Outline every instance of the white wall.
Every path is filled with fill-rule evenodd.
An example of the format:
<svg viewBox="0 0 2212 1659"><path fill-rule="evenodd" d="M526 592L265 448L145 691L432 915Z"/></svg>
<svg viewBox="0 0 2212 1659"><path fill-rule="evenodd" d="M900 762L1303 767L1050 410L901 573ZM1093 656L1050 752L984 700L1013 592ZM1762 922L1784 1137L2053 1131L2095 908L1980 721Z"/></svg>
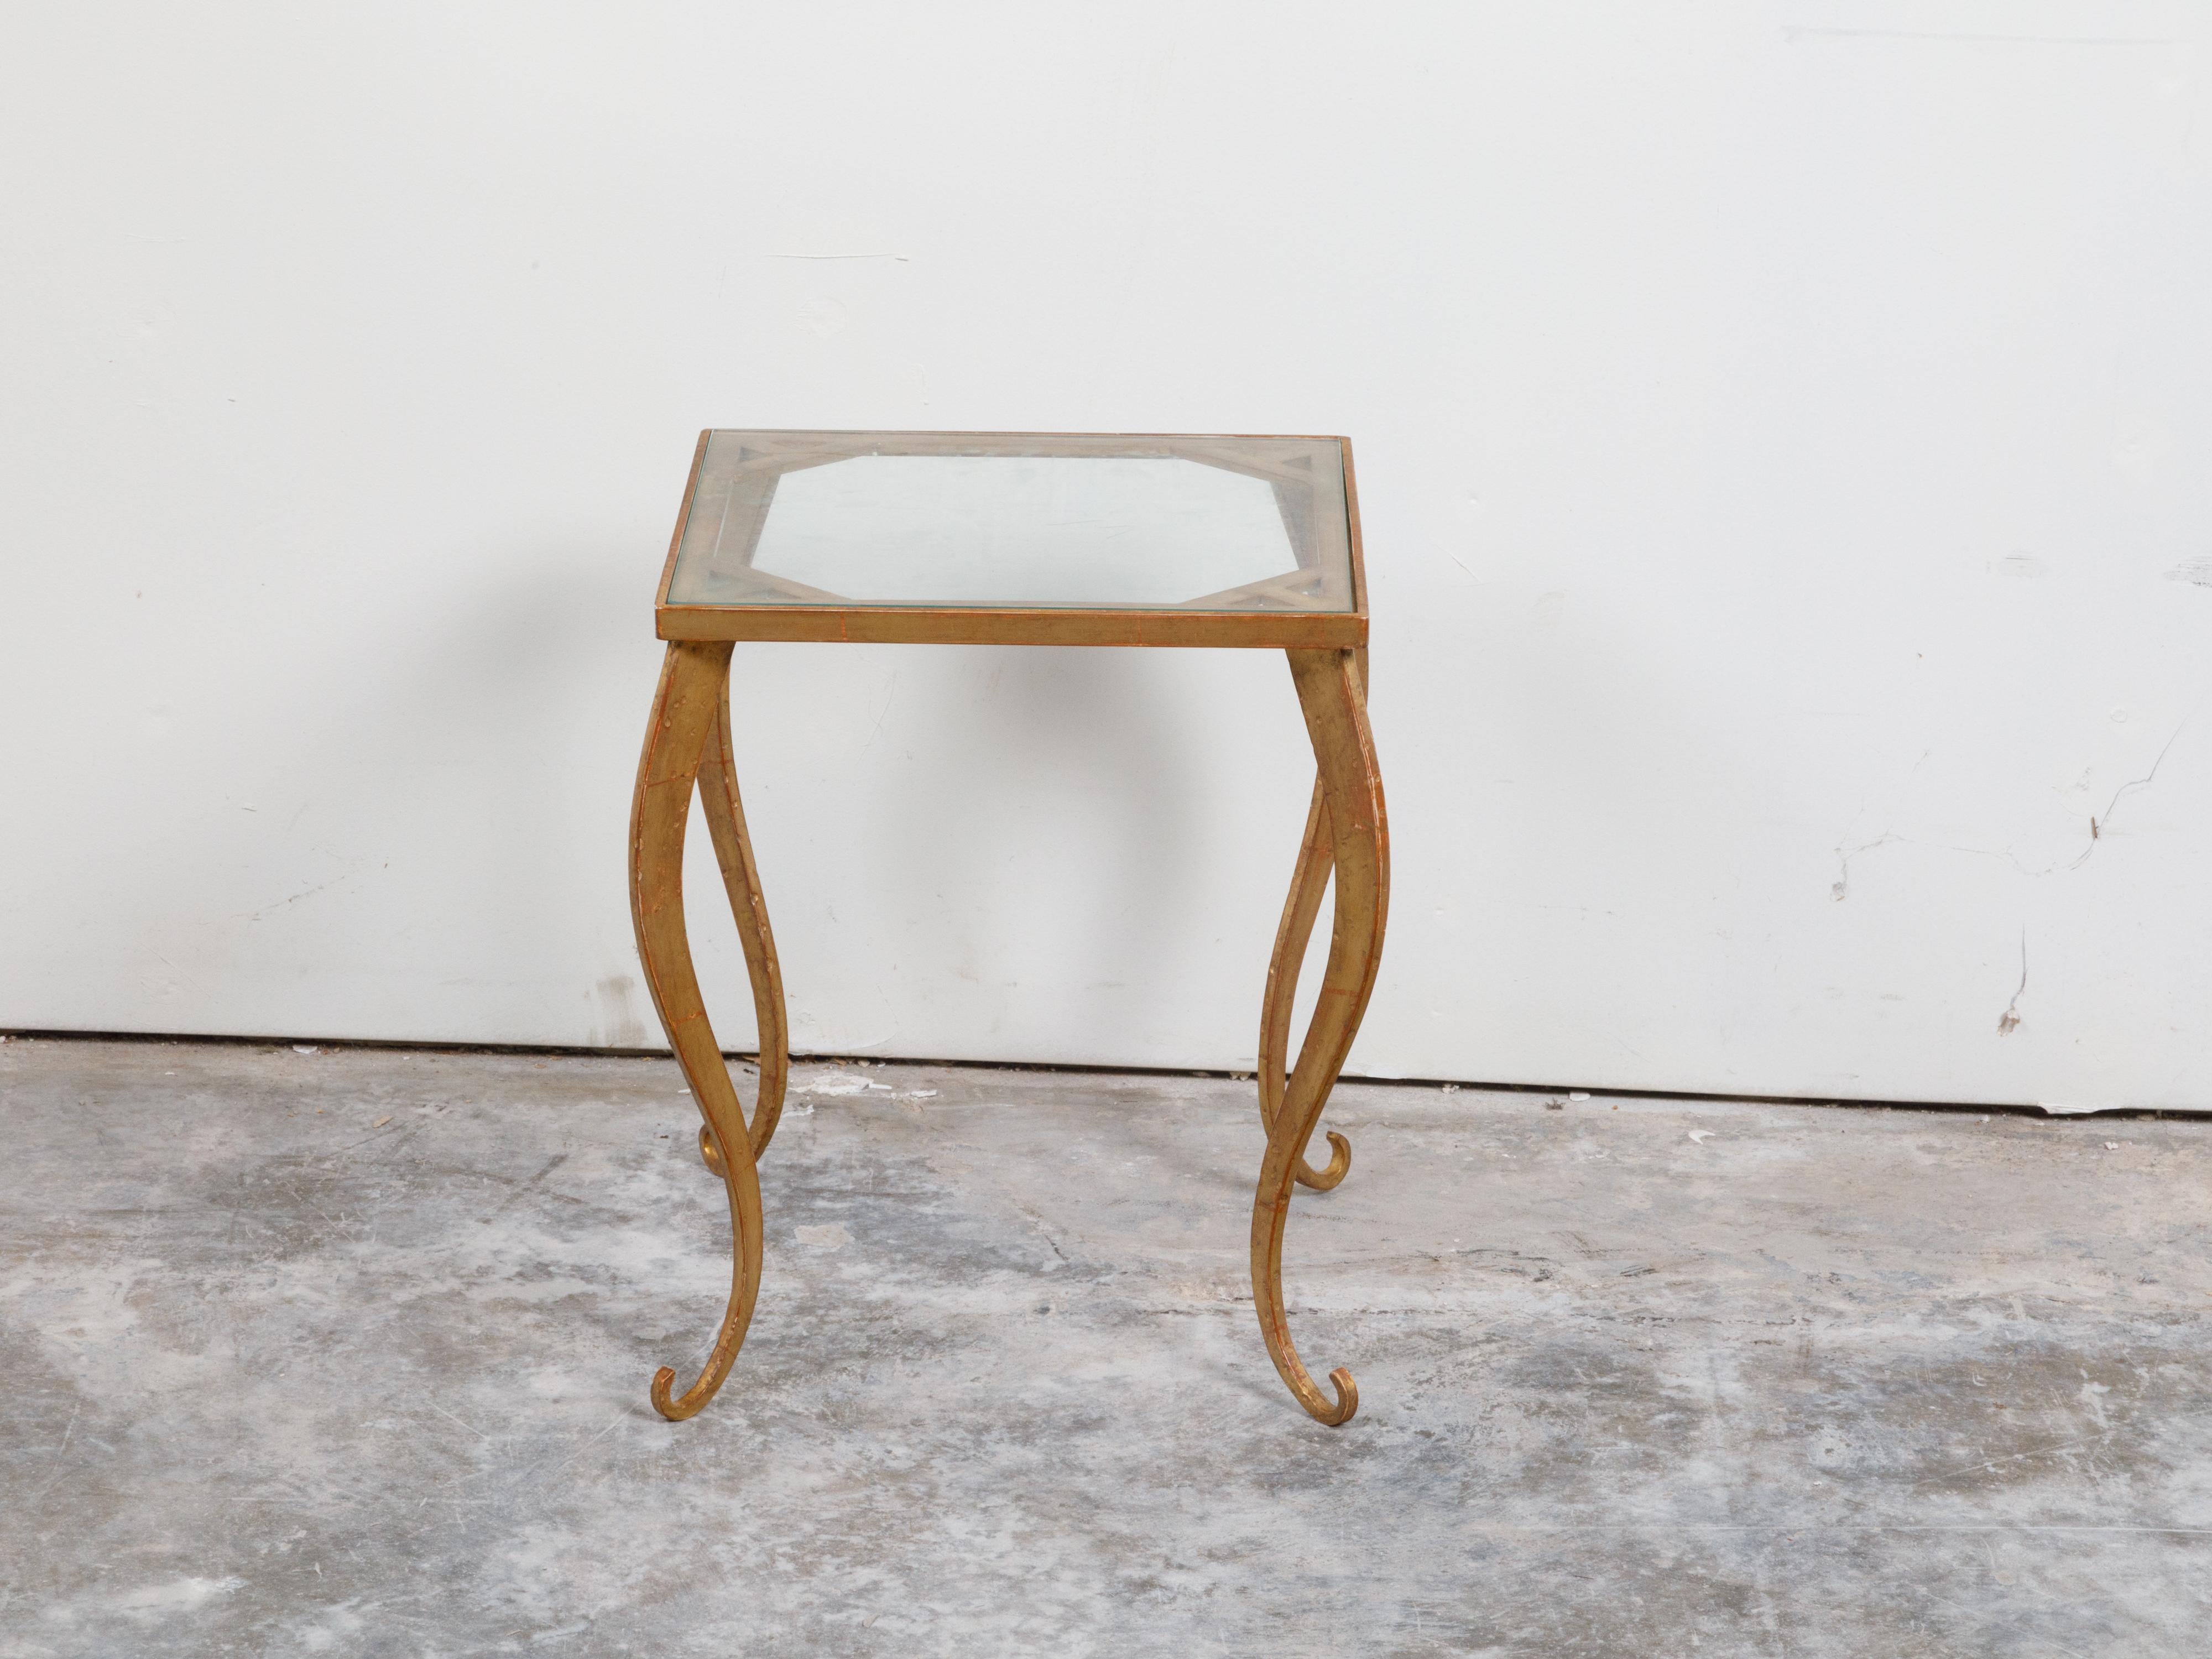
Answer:
<svg viewBox="0 0 2212 1659"><path fill-rule="evenodd" d="M658 659L649 601L697 428L709 425L1349 432L1358 447L1376 624L1374 717L1393 818L1396 897L1383 975L1352 1068L1370 1073L1844 1097L2212 1107L2212 126L2203 4L1819 2L1692 6L298 6L211 3L26 10L0 59L0 1026L626 1045L657 1041L632 956L622 865L629 790ZM776 647L739 651L742 765L802 1048L1218 1067L1249 1065L1262 973L1311 775L1285 669L1264 654ZM732 1047L751 1040L726 917L702 928Z"/></svg>

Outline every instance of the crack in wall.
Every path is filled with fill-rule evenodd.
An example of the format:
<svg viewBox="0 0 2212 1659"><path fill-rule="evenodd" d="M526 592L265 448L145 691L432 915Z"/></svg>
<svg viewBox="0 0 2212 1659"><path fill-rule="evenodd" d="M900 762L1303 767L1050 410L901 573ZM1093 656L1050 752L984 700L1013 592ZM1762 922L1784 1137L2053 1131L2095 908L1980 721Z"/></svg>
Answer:
<svg viewBox="0 0 2212 1659"><path fill-rule="evenodd" d="M2113 813L2123 799L2133 790L2148 787L2154 781L2160 768L2188 724L2190 717L2185 716L2158 753L2150 769L2143 777L2124 783L2116 791L2101 817L2094 815L2090 820L2090 842L2079 856L2065 867L2070 870L2080 867L2094 852L2102 837L2102 830L2109 828Z"/></svg>
<svg viewBox="0 0 2212 1659"><path fill-rule="evenodd" d="M1863 854L1894 843L2007 860L2024 875L2038 878L2081 868L2108 835L2117 807L2132 792L2153 785L2164 762L2194 715L2183 718L2160 750L2148 772L2118 787L2102 813L2090 816L2088 838L2081 852L2071 859L2038 867L2027 864L2010 848L1995 848L1927 840L1888 830L1871 841L1848 847L1839 844L1833 849L1839 861L1839 878L1831 887L1831 900L1840 902L1849 896L1851 860Z"/></svg>
<svg viewBox="0 0 2212 1659"><path fill-rule="evenodd" d="M1853 857L1892 842L1905 839L1892 831L1886 830L1879 837L1846 850L1841 844L1835 850L1839 860L1839 878L1831 886L1832 901L1841 902L1848 896L1850 880L1850 863ZM1924 750L1908 773L1890 810L1892 817L1909 791L1914 780L1932 753L1931 748ZM1863 811L1863 797L1860 810Z"/></svg>
<svg viewBox="0 0 2212 1659"><path fill-rule="evenodd" d="M2007 1036L2020 1027L2021 1021L2016 1007L2026 989L2028 970L2026 931L2023 927L2021 941L2021 976L2019 984L2010 1001L1997 1024L1997 1034Z"/></svg>

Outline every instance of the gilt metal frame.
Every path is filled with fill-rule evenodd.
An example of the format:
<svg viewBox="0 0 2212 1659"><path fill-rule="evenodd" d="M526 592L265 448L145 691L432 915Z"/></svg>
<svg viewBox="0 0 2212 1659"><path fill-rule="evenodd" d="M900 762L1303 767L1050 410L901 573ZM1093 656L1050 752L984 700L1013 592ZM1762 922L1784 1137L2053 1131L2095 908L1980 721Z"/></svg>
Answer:
<svg viewBox="0 0 2212 1659"><path fill-rule="evenodd" d="M1341 444L1352 565L1351 609L1327 611L882 607L854 605L671 606L665 573L656 629L668 645L639 769L629 837L630 891L639 954L655 1006L701 1114L700 1155L725 1184L732 1226L732 1275L729 1300L703 1369L680 1395L672 1367L655 1374L650 1397L661 1415L679 1421L700 1412L727 1377L752 1319L765 1239L757 1166L775 1130L789 1074L788 1030L781 974L736 776L728 678L734 643L757 639L896 640L908 642L1213 646L1284 649L1316 756L1318 773L1263 992L1256 1079L1265 1145L1251 1216L1250 1263L1258 1321L1271 1358L1295 1398L1321 1423L1340 1426L1357 1412L1358 1391L1348 1370L1331 1370L1326 1394L1301 1360L1290 1333L1281 1274L1285 1235L1295 1186L1327 1192L1345 1179L1352 1156L1346 1139L1329 1131L1330 1162L1316 1171L1304 1156L1373 991L1387 919L1389 862L1387 816L1366 710L1366 597L1349 441ZM742 943L755 1004L760 1042L757 1097L749 1122L702 1004L684 924L682 865L693 792L699 793ZM1287 1050L1297 979L1322 899L1334 876L1332 935L1317 1002L1293 1066ZM1211 460L1206 438L1160 438L1177 453ZM702 433L684 503L687 515L709 435ZM672 572L684 521L680 516L667 567Z"/></svg>

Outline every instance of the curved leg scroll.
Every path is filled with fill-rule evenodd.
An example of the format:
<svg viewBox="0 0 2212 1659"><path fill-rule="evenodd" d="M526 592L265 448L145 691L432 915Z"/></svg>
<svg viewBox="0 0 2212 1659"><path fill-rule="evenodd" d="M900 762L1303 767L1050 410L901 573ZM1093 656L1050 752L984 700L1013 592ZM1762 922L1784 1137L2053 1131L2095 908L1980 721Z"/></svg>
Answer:
<svg viewBox="0 0 2212 1659"><path fill-rule="evenodd" d="M677 641L669 646L640 767L630 831L630 883L633 917L644 975L681 1069L702 1113L702 1149L725 1181L732 1225L732 1283L726 1311L702 1374L680 1397L672 1393L677 1373L665 1367L653 1378L650 1396L657 1411L675 1421L693 1416L713 1397L729 1371L749 1324L758 1290L764 1234L755 1158L773 1129L784 1079L781 989L728 760L726 690L730 644ZM757 931L739 918L757 1004L763 1006L761 1103L750 1130L702 1002L683 917L683 852L691 793L703 764L714 782L707 812L720 853L726 837L738 847ZM776 992L774 1021L766 1013L763 986ZM727 880L733 860L723 859Z"/></svg>
<svg viewBox="0 0 2212 1659"><path fill-rule="evenodd" d="M759 1044L757 1098L748 1133L755 1160L764 1153L779 1120L788 1078L788 1042L785 1000L777 956L738 786L732 744L733 727L725 673L714 728L707 739L697 778L702 803L739 934L754 1000ZM703 1161L717 1175L725 1173L712 1137L702 1122L699 1143Z"/></svg>
<svg viewBox="0 0 2212 1659"><path fill-rule="evenodd" d="M1311 1134L1348 1053L1375 983L1387 912L1389 880L1387 818L1364 705L1361 665L1354 652L1292 650L1288 656L1321 772L1317 800L1309 819L1309 846L1325 832L1334 866L1335 886L1330 950L1317 1006L1295 1066L1274 1105L1254 1209L1250 1246L1255 1304L1268 1352L1286 1385L1311 1414L1330 1426L1347 1422L1358 1408L1357 1384L1342 1368L1330 1373L1334 1400L1323 1394L1300 1358L1289 1334L1281 1278L1281 1255L1291 1194ZM1279 986L1285 941L1295 934L1300 946L1318 907L1318 882L1310 872L1320 860L1302 850L1299 872L1278 944L1278 967L1271 974L1265 1034L1279 1034L1287 1021L1288 991ZM1297 925L1302 894L1310 883L1314 889L1303 926ZM1270 1060L1264 1036L1261 1062ZM1263 1116L1269 1094L1263 1081Z"/></svg>
<svg viewBox="0 0 2212 1659"><path fill-rule="evenodd" d="M1312 930L1334 863L1332 837L1324 781L1317 775L1291 884L1268 969L1259 1038L1257 1077L1263 1126L1271 1128L1281 1109L1286 1086L1287 1042L1297 983ZM1332 1130L1326 1134L1333 1152L1328 1168L1316 1174L1301 1155L1294 1172L1300 1185L1326 1192L1339 1185L1350 1168L1352 1152L1348 1139ZM1355 653L1358 687L1364 707L1366 678L1366 652Z"/></svg>
<svg viewBox="0 0 2212 1659"><path fill-rule="evenodd" d="M1287 1043L1299 973L1333 865L1328 813L1322 783L1317 776L1291 885L1268 969L1259 1041L1257 1078L1263 1127L1271 1132L1280 1113L1287 1085ZM1315 1190L1328 1191L1340 1183L1350 1168L1352 1152L1347 1139L1330 1130L1331 1160L1326 1170L1316 1173L1301 1154L1293 1170L1297 1182Z"/></svg>

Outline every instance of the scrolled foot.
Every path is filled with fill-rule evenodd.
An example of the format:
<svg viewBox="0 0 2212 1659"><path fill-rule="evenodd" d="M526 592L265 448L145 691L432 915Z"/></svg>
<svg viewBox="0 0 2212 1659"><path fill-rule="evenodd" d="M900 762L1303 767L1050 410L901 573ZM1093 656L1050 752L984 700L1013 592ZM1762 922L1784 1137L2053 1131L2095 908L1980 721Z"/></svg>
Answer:
<svg viewBox="0 0 2212 1659"><path fill-rule="evenodd" d="M757 1297L763 1239L757 1170L750 1158L747 1141L734 1139L736 1166L724 1176L730 1200L733 1248L732 1286L729 1302L712 1348L697 1380L679 1396L673 1394L678 1375L672 1367L661 1367L653 1376L649 1395L656 1412L671 1421L683 1421L697 1414L714 1396L729 1374L745 1335Z"/></svg>
<svg viewBox="0 0 2212 1659"><path fill-rule="evenodd" d="M1255 1279L1261 1328L1270 1356L1280 1376L1301 1406L1316 1420L1327 1426L1338 1427L1350 1421L1358 1411L1359 1400L1358 1386L1349 1369L1340 1367L1329 1371L1328 1380L1334 1395L1333 1400L1316 1384L1297 1351L1289 1333L1279 1277L1279 1233L1275 1241L1276 1257L1264 1277Z"/></svg>
<svg viewBox="0 0 2212 1659"><path fill-rule="evenodd" d="M679 1400L672 1397L677 1374L672 1368L663 1367L656 1374L651 1385L650 1396L655 1411L671 1421L684 1421L696 1414L713 1395L714 1389L702 1380Z"/></svg>
<svg viewBox="0 0 2212 1659"><path fill-rule="evenodd" d="M1327 1412L1313 1411L1316 1419L1328 1426L1340 1426L1347 1422L1355 1415L1358 1406L1358 1392L1356 1382L1349 1370L1340 1366L1330 1372L1328 1377L1336 1395L1335 1407Z"/></svg>
<svg viewBox="0 0 2212 1659"><path fill-rule="evenodd" d="M1302 1157L1298 1161L1295 1174L1298 1183L1312 1190L1324 1192L1333 1189L1344 1179L1352 1164L1352 1150L1348 1139L1334 1131L1326 1131L1326 1134L1332 1149L1332 1155L1327 1168L1316 1173Z"/></svg>

